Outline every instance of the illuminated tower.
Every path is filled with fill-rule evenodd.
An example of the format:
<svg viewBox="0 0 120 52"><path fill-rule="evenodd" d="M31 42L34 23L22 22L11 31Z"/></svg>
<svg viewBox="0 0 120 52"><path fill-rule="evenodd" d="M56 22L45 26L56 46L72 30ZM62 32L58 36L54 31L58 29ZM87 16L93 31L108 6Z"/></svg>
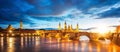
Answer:
<svg viewBox="0 0 120 52"><path fill-rule="evenodd" d="M72 24L70 27L71 32L73 29L72 28Z"/></svg>
<svg viewBox="0 0 120 52"><path fill-rule="evenodd" d="M64 26L64 30L67 30L67 26L65 25L67 25L65 20Z"/></svg>
<svg viewBox="0 0 120 52"><path fill-rule="evenodd" d="M120 25L116 27L116 33L120 33Z"/></svg>
<svg viewBox="0 0 120 52"><path fill-rule="evenodd" d="M68 25L68 31L70 31L70 25Z"/></svg>
<svg viewBox="0 0 120 52"><path fill-rule="evenodd" d="M76 32L80 31L79 30L79 25L77 23L76 28Z"/></svg>
<svg viewBox="0 0 120 52"><path fill-rule="evenodd" d="M61 24L59 22L58 29L59 30L61 30Z"/></svg>
<svg viewBox="0 0 120 52"><path fill-rule="evenodd" d="M20 22L20 29L23 29L23 24L21 19Z"/></svg>

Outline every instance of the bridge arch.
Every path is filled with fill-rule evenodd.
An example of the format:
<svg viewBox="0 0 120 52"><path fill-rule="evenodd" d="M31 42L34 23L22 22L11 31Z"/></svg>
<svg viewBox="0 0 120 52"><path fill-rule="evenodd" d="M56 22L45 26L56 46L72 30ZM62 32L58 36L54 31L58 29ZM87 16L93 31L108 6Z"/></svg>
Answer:
<svg viewBox="0 0 120 52"><path fill-rule="evenodd" d="M86 35L82 35L80 36L79 37L79 41L89 41L90 39L90 37Z"/></svg>

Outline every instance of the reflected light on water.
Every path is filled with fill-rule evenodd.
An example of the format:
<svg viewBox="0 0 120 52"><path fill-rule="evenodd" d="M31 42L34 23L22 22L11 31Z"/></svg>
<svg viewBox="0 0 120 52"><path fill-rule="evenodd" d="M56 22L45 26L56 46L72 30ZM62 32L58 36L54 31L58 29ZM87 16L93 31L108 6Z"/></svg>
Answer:
<svg viewBox="0 0 120 52"><path fill-rule="evenodd" d="M21 46L23 49L24 46L23 37L21 37Z"/></svg>
<svg viewBox="0 0 120 52"><path fill-rule="evenodd" d="M81 42L81 52L84 52L86 46L86 42Z"/></svg>
<svg viewBox="0 0 120 52"><path fill-rule="evenodd" d="M58 48L60 48L60 43L57 44Z"/></svg>
<svg viewBox="0 0 120 52"><path fill-rule="evenodd" d="M36 41L35 45L37 46L41 43L38 41L40 41L39 37L35 37L35 41Z"/></svg>
<svg viewBox="0 0 120 52"><path fill-rule="evenodd" d="M50 37L49 40L50 43L52 43L52 37Z"/></svg>
<svg viewBox="0 0 120 52"><path fill-rule="evenodd" d="M68 43L70 41L69 37L68 39Z"/></svg>
<svg viewBox="0 0 120 52"><path fill-rule="evenodd" d="M79 44L78 42L74 42L76 43L75 46L75 51L78 52L78 48Z"/></svg>
<svg viewBox="0 0 120 52"><path fill-rule="evenodd" d="M113 52L116 52L116 46L114 45L111 47L113 48Z"/></svg>
<svg viewBox="0 0 120 52"><path fill-rule="evenodd" d="M60 42L61 38L57 38L57 42Z"/></svg>
<svg viewBox="0 0 120 52"><path fill-rule="evenodd" d="M100 51L101 47L100 49L100 44L97 44L97 52L101 52Z"/></svg>
<svg viewBox="0 0 120 52"><path fill-rule="evenodd" d="M108 47L108 52L112 52L111 43Z"/></svg>
<svg viewBox="0 0 120 52"><path fill-rule="evenodd" d="M92 52L92 47L91 43L88 44L89 50L89 52Z"/></svg>
<svg viewBox="0 0 120 52"><path fill-rule="evenodd" d="M8 43L7 41L8 47L8 48L7 52L14 52L14 43L15 39L11 37L7 38Z"/></svg>
<svg viewBox="0 0 120 52"><path fill-rule="evenodd" d="M111 43L107 44L99 42L93 42L79 41L72 41L68 42L66 39L66 41L62 41L58 43L59 37L58 39L58 40L57 40L53 38L49 38L47 39L46 37L46 39L38 37L23 37L17 38L19 37L15 38L17 37L0 37L0 43L1 41L0 46L1 46L0 48L0 52L43 52L41 51L45 52L49 52L47 51L52 52L120 52L120 47L116 45L113 43L113 44Z"/></svg>
<svg viewBox="0 0 120 52"><path fill-rule="evenodd" d="M34 37L35 39L35 52L39 52L40 48L40 37Z"/></svg>
<svg viewBox="0 0 120 52"><path fill-rule="evenodd" d="M25 47L27 47L28 43L27 44L28 40L28 37L25 37Z"/></svg>
<svg viewBox="0 0 120 52"><path fill-rule="evenodd" d="M0 40L1 47L3 50L4 44L3 37L1 37Z"/></svg>

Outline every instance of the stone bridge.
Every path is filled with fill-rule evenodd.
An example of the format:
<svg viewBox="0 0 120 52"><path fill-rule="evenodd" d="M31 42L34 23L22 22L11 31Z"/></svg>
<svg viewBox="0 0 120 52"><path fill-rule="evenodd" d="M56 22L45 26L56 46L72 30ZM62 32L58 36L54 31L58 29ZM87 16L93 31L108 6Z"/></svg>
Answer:
<svg viewBox="0 0 120 52"><path fill-rule="evenodd" d="M74 40L79 40L80 36L85 36L89 37L89 39L94 41L98 39L98 35L96 33L84 32L70 32L56 31L43 31L41 32L40 30L41 37L48 37L49 38L50 37L55 38L68 39L68 38Z"/></svg>

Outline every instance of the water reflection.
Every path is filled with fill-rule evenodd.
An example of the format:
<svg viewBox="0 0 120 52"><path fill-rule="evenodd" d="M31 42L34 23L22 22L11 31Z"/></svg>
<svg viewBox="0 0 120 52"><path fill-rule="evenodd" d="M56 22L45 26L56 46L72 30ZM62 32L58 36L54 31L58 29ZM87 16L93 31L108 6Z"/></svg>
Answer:
<svg viewBox="0 0 120 52"><path fill-rule="evenodd" d="M100 50L100 44L97 43L97 52L100 52L101 48Z"/></svg>
<svg viewBox="0 0 120 52"><path fill-rule="evenodd" d="M8 45L7 50L8 48L7 52L14 52L15 47L14 46L15 38L9 37L7 37L7 43Z"/></svg>
<svg viewBox="0 0 120 52"><path fill-rule="evenodd" d="M85 52L86 42L81 42L81 52Z"/></svg>
<svg viewBox="0 0 120 52"><path fill-rule="evenodd" d="M46 38L34 37L28 36L30 37L0 37L0 51L3 52L120 52L120 47L114 44L115 43L104 44L106 43L97 42L93 42L79 41L69 41L61 40L63 41L59 40L58 42L58 39L50 38Z"/></svg>
<svg viewBox="0 0 120 52"><path fill-rule="evenodd" d="M89 52L92 52L92 47L91 43L88 44Z"/></svg>
<svg viewBox="0 0 120 52"><path fill-rule="evenodd" d="M2 38L1 36L0 40L0 44L1 52L3 50L4 46L3 36Z"/></svg>

